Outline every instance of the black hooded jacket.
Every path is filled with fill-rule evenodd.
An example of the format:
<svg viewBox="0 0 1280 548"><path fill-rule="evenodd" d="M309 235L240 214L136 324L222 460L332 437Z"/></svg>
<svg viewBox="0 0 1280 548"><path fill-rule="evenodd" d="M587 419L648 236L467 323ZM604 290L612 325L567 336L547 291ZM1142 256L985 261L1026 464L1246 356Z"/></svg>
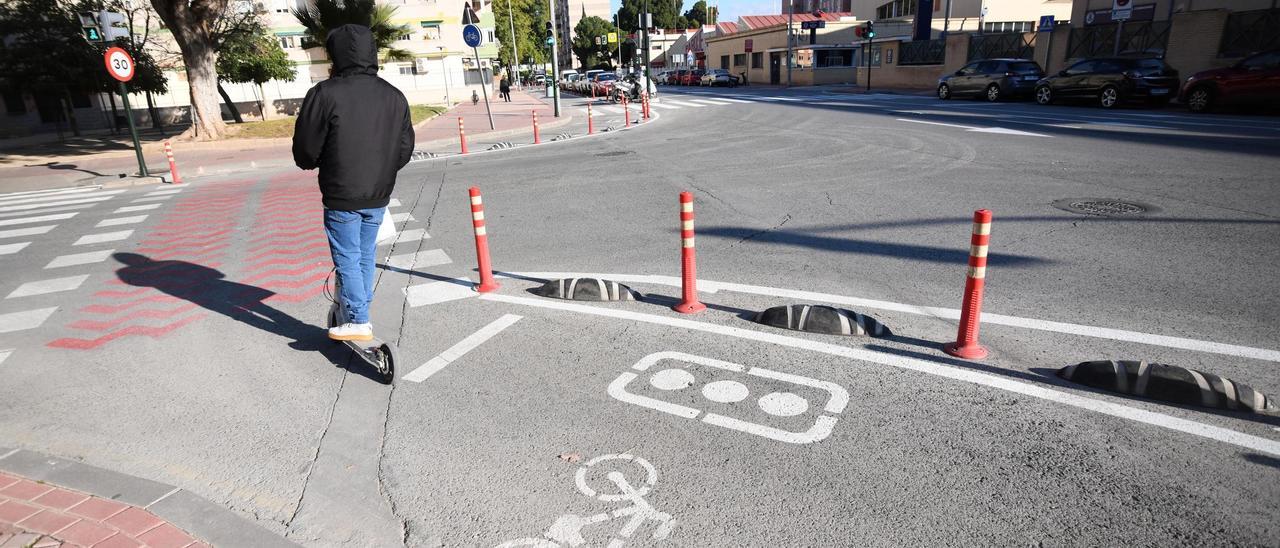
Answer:
<svg viewBox="0 0 1280 548"><path fill-rule="evenodd" d="M325 208L339 210L352 210L384 207L388 204L398 170L409 162L415 139L406 98L400 91L377 76L377 51L369 27L348 24L334 29L327 35L326 48L332 62L332 77L313 86L306 95L296 121L292 152L297 166L306 170L319 168L319 184Z"/></svg>

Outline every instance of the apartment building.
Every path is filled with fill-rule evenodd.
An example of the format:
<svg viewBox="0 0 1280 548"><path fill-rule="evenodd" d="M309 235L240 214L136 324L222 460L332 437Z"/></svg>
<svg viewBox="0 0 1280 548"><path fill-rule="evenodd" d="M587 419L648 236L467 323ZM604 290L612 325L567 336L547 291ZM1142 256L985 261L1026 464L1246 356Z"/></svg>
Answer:
<svg viewBox="0 0 1280 548"><path fill-rule="evenodd" d="M613 17L609 0L556 0L556 21L558 41L557 45L560 65L561 69L578 68L582 62L572 53L572 41L575 36L574 30L579 22L585 17L594 16L612 22Z"/></svg>

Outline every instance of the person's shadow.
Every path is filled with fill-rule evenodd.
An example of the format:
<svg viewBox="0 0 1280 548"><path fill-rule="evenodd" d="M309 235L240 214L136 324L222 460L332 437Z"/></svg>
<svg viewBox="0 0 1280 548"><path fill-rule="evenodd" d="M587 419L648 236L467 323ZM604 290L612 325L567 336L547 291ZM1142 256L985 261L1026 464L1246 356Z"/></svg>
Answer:
<svg viewBox="0 0 1280 548"><path fill-rule="evenodd" d="M178 260L165 260L157 261L136 253L114 253L113 258L125 266L116 271L118 278L126 284L138 287L149 287L256 328L292 340L288 345L295 350L318 351L335 365L345 367L352 361L349 349L329 341L326 329L305 323L263 302L276 293L266 289L226 280L222 272L206 266Z"/></svg>

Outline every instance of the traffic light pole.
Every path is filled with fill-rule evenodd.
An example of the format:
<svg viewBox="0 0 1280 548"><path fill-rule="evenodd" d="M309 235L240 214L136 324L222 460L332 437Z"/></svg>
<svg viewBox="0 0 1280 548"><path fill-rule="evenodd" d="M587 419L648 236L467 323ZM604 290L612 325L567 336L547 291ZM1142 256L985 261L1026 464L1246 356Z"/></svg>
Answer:
<svg viewBox="0 0 1280 548"><path fill-rule="evenodd" d="M866 90L868 93L871 89L871 62L870 64L871 56L871 38L867 38L866 47L864 48L866 51L866 68L867 72L866 85Z"/></svg>
<svg viewBox="0 0 1280 548"><path fill-rule="evenodd" d="M141 148L137 130L131 113L131 109L126 88L124 82L118 82L119 90L122 97L123 107L131 134L139 166L140 177L149 177L149 175Z"/></svg>
<svg viewBox="0 0 1280 548"><path fill-rule="evenodd" d="M549 0L550 9L551 29L550 35L552 40L551 47L552 51L553 73L549 78L552 86L554 117L561 117L561 110L560 95L558 81L560 71L558 61L558 40L556 36L556 18L555 5L558 0Z"/></svg>

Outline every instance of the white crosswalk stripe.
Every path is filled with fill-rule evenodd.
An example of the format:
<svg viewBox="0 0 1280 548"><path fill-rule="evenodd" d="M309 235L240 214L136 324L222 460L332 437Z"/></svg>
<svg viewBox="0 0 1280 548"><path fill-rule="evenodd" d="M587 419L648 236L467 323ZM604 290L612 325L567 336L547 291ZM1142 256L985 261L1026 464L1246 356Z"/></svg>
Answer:
<svg viewBox="0 0 1280 548"><path fill-rule="evenodd" d="M65 213L44 215L33 217L26 217L14 219L0 220L0 226L10 226L20 224L24 224L42 222L70 219L78 214L78 212L74 213Z"/></svg>
<svg viewBox="0 0 1280 548"><path fill-rule="evenodd" d="M701 104L686 102L681 102L672 100L668 100L665 104L671 104L679 106L688 107L695 107L695 108L708 106Z"/></svg>
<svg viewBox="0 0 1280 548"><path fill-rule="evenodd" d="M21 285L4 298L8 299L40 295L77 289L89 276L88 274L28 282Z"/></svg>
<svg viewBox="0 0 1280 548"><path fill-rule="evenodd" d="M66 187L54 189L49 189L15 192L0 194L0 199L21 196L46 195L59 194L69 194L90 192L101 189L101 186L95 185L96 186L76 187Z"/></svg>
<svg viewBox="0 0 1280 548"><path fill-rule="evenodd" d="M31 242L21 242L19 243L13 243L0 245L0 255L6 255L16 253L20 251L31 244Z"/></svg>
<svg viewBox="0 0 1280 548"><path fill-rule="evenodd" d="M83 210L95 207L98 203L89 203L91 204L41 208L14 212L8 212L0 213L0 218L10 218L23 216L27 216L35 214L43 214L59 212Z"/></svg>
<svg viewBox="0 0 1280 548"><path fill-rule="evenodd" d="M163 195L159 196L155 196L145 197L133 200L129 203L153 202L160 201L164 201L170 199L173 195Z"/></svg>
<svg viewBox="0 0 1280 548"><path fill-rule="evenodd" d="M0 365L13 353L14 349L0 349Z"/></svg>
<svg viewBox="0 0 1280 548"><path fill-rule="evenodd" d="M650 106L662 109L679 109L683 107L673 105L667 102L653 102Z"/></svg>
<svg viewBox="0 0 1280 548"><path fill-rule="evenodd" d="M402 223L408 221L414 221L416 220L411 214L407 212L397 213L393 214L389 217L392 222L397 224Z"/></svg>
<svg viewBox="0 0 1280 548"><path fill-rule="evenodd" d="M0 212L15 211L25 211L51 207L78 204L87 204L101 202L112 199L111 195L102 197L86 198L79 198L72 200L63 200L55 202L33 203L0 206Z"/></svg>
<svg viewBox="0 0 1280 548"><path fill-rule="evenodd" d="M4 314L0 314L0 333L4 333L22 331L40 327L54 312L58 310L58 307L50 307L48 308L37 309Z"/></svg>
<svg viewBox="0 0 1280 548"><path fill-rule="evenodd" d="M146 219L149 215L136 215L138 216L121 217L117 218L105 219L96 224L94 228L98 228L139 223Z"/></svg>
<svg viewBox="0 0 1280 548"><path fill-rule="evenodd" d="M149 204L133 206L126 206L118 208L113 212L114 214L133 212L151 210L159 207L163 204Z"/></svg>
<svg viewBox="0 0 1280 548"><path fill-rule="evenodd" d="M21 197L6 199L0 199L0 206L6 206L18 204L28 204L59 201L71 198L89 198L87 197L108 199L113 196L128 190L118 190L114 191L98 192L90 196L49 195L45 195L30 197Z"/></svg>
<svg viewBox="0 0 1280 548"><path fill-rule="evenodd" d="M605 112L615 114L622 114L622 109L618 107L614 106L603 106L598 109Z"/></svg>
<svg viewBox="0 0 1280 548"><path fill-rule="evenodd" d="M0 239L6 238L17 237L46 234L58 225L47 225L45 226L6 230L0 231Z"/></svg>
<svg viewBox="0 0 1280 548"><path fill-rule="evenodd" d="M692 99L689 101L695 102L702 103L710 105L719 106L732 104L732 103L714 100L708 99Z"/></svg>
<svg viewBox="0 0 1280 548"><path fill-rule="evenodd" d="M48 269L57 268L102 262L115 253L116 249L110 249L106 250L58 256L54 258L44 269Z"/></svg>
<svg viewBox="0 0 1280 548"><path fill-rule="evenodd" d="M411 308L419 307L472 297L479 295L473 288L473 283L465 278L459 278L454 281L445 281L413 286L404 289L407 303Z"/></svg>
<svg viewBox="0 0 1280 548"><path fill-rule="evenodd" d="M167 189L150 192L144 195L148 197L153 196L158 196L175 194L181 192L186 189L182 188L174 188L172 189Z"/></svg>
<svg viewBox="0 0 1280 548"><path fill-rule="evenodd" d="M390 240L383 242L381 242L377 245L388 245L418 241L430 238L430 235L426 233L425 229L412 229L399 232L394 240Z"/></svg>
<svg viewBox="0 0 1280 548"><path fill-rule="evenodd" d="M395 255L388 258L385 262L388 266L401 269L420 268L443 265L452 263L452 261L444 251L440 249L432 249L420 251L415 253Z"/></svg>
<svg viewBox="0 0 1280 548"><path fill-rule="evenodd" d="M100 243L123 240L131 236L134 231L132 230L119 231L88 235L83 236L74 243L73 246L90 245Z"/></svg>

